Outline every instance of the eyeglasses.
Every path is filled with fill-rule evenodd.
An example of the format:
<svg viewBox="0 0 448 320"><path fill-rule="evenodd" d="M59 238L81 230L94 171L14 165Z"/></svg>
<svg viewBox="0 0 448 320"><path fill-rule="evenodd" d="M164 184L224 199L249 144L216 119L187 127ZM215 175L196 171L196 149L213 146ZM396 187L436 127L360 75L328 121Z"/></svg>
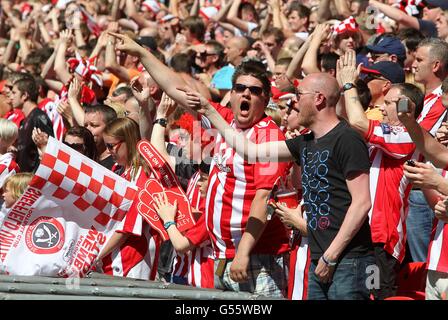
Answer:
<svg viewBox="0 0 448 320"><path fill-rule="evenodd" d="M85 145L81 143L69 143L64 141L64 144L77 151L82 152L84 149Z"/></svg>
<svg viewBox="0 0 448 320"><path fill-rule="evenodd" d="M250 93L257 96L261 95L263 91L263 88L258 86L247 86L243 84L235 84L233 89L238 93L242 93L246 91L246 89L249 89Z"/></svg>
<svg viewBox="0 0 448 320"><path fill-rule="evenodd" d="M299 98L303 95L310 94L314 94L321 93L317 91L313 92L302 92L297 90L296 93L298 99L301 99Z"/></svg>
<svg viewBox="0 0 448 320"><path fill-rule="evenodd" d="M123 142L124 141L121 141L119 142L114 144L110 143L105 143L106 148L110 151L113 151L117 146L117 151Z"/></svg>

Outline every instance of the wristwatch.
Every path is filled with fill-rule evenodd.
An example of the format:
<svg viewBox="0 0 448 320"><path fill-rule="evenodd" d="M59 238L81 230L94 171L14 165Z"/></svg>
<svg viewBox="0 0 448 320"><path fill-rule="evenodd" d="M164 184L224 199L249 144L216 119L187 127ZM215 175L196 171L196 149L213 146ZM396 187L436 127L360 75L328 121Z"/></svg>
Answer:
<svg viewBox="0 0 448 320"><path fill-rule="evenodd" d="M158 119L157 119L153 121L153 125L155 124L159 124L163 127L166 127L167 125L167 119L165 118L160 118Z"/></svg>
<svg viewBox="0 0 448 320"><path fill-rule="evenodd" d="M351 83L345 83L342 88L343 92L344 92L353 88L356 88L355 84Z"/></svg>

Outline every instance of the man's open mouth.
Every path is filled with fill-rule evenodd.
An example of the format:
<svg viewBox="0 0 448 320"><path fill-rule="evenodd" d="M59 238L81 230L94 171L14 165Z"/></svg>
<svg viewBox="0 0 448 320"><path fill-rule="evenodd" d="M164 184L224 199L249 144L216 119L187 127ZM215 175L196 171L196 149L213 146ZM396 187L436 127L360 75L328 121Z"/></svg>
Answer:
<svg viewBox="0 0 448 320"><path fill-rule="evenodd" d="M245 112L249 111L250 107L250 105L248 101L242 101L240 105L240 109L241 111L245 111Z"/></svg>

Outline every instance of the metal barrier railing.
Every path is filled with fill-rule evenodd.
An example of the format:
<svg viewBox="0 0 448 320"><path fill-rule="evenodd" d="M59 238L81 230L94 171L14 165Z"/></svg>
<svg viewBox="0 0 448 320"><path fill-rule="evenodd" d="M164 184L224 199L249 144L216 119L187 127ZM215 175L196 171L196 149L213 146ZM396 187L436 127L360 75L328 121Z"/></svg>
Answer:
<svg viewBox="0 0 448 320"><path fill-rule="evenodd" d="M22 276L0 275L0 300L49 300L56 299L60 300L85 299L171 299L194 300L271 300L271 298L252 294L244 292L234 292L211 289L204 289L168 283L153 281L147 281L127 278L115 277L99 274L90 274L88 278L59 278L35 276Z"/></svg>

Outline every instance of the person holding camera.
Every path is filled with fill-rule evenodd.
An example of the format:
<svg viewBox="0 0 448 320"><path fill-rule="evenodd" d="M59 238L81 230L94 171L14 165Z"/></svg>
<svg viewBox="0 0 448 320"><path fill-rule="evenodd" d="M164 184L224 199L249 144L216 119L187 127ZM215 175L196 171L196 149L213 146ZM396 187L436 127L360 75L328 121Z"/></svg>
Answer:
<svg viewBox="0 0 448 320"><path fill-rule="evenodd" d="M400 120L406 127L418 150L436 167L444 169L440 175L431 164L421 162L407 163L404 168L406 177L421 189L430 207L434 212L433 230L428 247L428 255L426 260L428 268L425 292L425 298L428 300L435 300L446 299L448 291L448 243L447 239L448 235L448 150L440 140L435 138L421 126L420 126L412 115L414 106L411 103L409 112L400 112L398 116ZM448 81L446 78L442 85L442 101L445 106L448 96Z"/></svg>
<svg viewBox="0 0 448 320"><path fill-rule="evenodd" d="M383 115L383 121L369 120L365 114L358 97L357 89L354 84L362 67L356 67L355 51L349 51L338 60L337 70L338 80L343 89L348 120L352 127L362 134L369 147L372 166L370 172L370 188L372 207L369 213L371 231L375 254L376 264L379 268L380 282L379 288L375 288L373 293L376 299L383 299L395 295L397 287L396 283L398 271L405 255L406 233L406 217L408 209L408 198L411 188L410 181L404 176L403 167L406 161L417 156L416 148L404 126L398 118L398 112L408 112L410 103L416 106L413 110L413 117L417 119L423 107L424 96L420 89L411 84L405 83L391 85L384 98L384 102L380 108Z"/></svg>

